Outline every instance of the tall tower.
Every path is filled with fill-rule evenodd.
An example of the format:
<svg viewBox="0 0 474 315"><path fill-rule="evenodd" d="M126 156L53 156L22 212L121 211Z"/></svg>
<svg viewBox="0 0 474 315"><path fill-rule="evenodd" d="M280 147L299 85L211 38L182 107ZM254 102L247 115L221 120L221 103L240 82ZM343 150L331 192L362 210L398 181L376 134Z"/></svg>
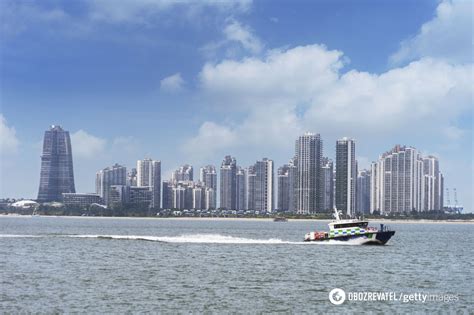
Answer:
<svg viewBox="0 0 474 315"><path fill-rule="evenodd" d="M366 214L370 212L370 198L371 186L370 188L371 182L371 174L369 170L362 170L358 172L356 188L356 213L364 213Z"/></svg>
<svg viewBox="0 0 474 315"><path fill-rule="evenodd" d="M296 212L300 214L310 214L315 213L321 210L322 206L322 141L319 134L306 133L296 140L295 153L295 159L297 170L295 187L296 201Z"/></svg>
<svg viewBox="0 0 474 315"><path fill-rule="evenodd" d="M277 199L277 210L283 212L288 211L289 207L289 196L290 192L289 181L289 166L290 165L286 164L278 168L277 173L278 198Z"/></svg>
<svg viewBox="0 0 474 315"><path fill-rule="evenodd" d="M137 160L137 187L149 187L150 191L152 191L152 201L150 205L153 208L159 208L161 203L161 161L154 160L150 159L146 159L142 160Z"/></svg>
<svg viewBox="0 0 474 315"><path fill-rule="evenodd" d="M236 210L244 210L246 209L247 201L246 202L247 197L246 180L247 182L246 175L246 170L240 167L237 167L236 176Z"/></svg>
<svg viewBox="0 0 474 315"><path fill-rule="evenodd" d="M322 203L322 209L326 211L331 211L334 207L334 168L332 159L323 158L322 169L323 192Z"/></svg>
<svg viewBox="0 0 474 315"><path fill-rule="evenodd" d="M209 165L200 168L200 180L206 189L205 191L206 197L206 209L216 209L217 207L216 203L217 181L217 174L215 166L211 165Z"/></svg>
<svg viewBox="0 0 474 315"><path fill-rule="evenodd" d="M236 209L236 187L237 181L236 174L237 170L236 159L230 156L226 156L223 161L221 165L220 174L221 178L220 185L220 209L232 210Z"/></svg>
<svg viewBox="0 0 474 315"><path fill-rule="evenodd" d="M274 208L274 167L273 161L269 159L265 158L260 161L257 161L255 165L255 172L256 176L255 181L255 190L254 195L255 201L255 210L269 212L273 212Z"/></svg>
<svg viewBox="0 0 474 315"><path fill-rule="evenodd" d="M73 166L71 143L69 132L62 129L61 126L52 125L50 130L45 131L43 145L43 152L41 158L41 166L39 190L37 198L39 202L58 201L62 201L62 193L75 193Z"/></svg>
<svg viewBox="0 0 474 315"><path fill-rule="evenodd" d="M355 155L355 141L352 139L344 138L337 141L336 146L336 191L335 200L337 209L342 211L351 216L355 214L356 206L355 200L356 190L355 188L357 179L357 169Z"/></svg>
<svg viewBox="0 0 474 315"><path fill-rule="evenodd" d="M378 161L372 163L371 172L371 212L377 211L383 214L400 212L421 211L422 207L423 161L421 155L415 148L397 145L391 150L381 155Z"/></svg>
<svg viewBox="0 0 474 315"><path fill-rule="evenodd" d="M247 204L246 209L251 210L256 210L255 205L255 194L256 178L256 174L255 165L252 165L248 167L247 172L247 186L246 184L247 190Z"/></svg>
<svg viewBox="0 0 474 315"><path fill-rule="evenodd" d="M422 211L443 210L442 199L442 175L439 169L439 160L435 157L431 155L423 158L423 171L421 196L422 200Z"/></svg>

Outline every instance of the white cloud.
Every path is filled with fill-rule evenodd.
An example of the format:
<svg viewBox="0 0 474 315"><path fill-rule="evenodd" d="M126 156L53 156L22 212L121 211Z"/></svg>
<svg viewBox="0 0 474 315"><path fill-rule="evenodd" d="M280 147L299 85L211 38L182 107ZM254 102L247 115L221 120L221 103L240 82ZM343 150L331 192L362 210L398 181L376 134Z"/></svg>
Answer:
<svg viewBox="0 0 474 315"><path fill-rule="evenodd" d="M270 51L264 58L249 58L239 61L225 60L217 64L206 64L200 74L201 89L207 100L215 106L224 106L230 118L238 112L246 117L238 121L232 120L227 124L208 121L203 124L197 134L190 141L193 152L199 155L200 150L210 155L224 147L243 147L248 149L285 143L291 145L298 134L306 130L317 131L340 136L349 134L357 138L367 138L382 137L395 131L399 136L427 132L440 135L443 126L448 125L471 107L473 94L471 80L473 65L454 65L437 59L425 58L402 67L393 69L381 74L375 74L354 70L341 74L344 58L341 52L327 49L319 45L308 45L285 50Z"/></svg>
<svg viewBox="0 0 474 315"><path fill-rule="evenodd" d="M121 136L114 138L112 142L112 150L114 153L117 152L124 152L133 153L139 151L139 142L135 137L129 136Z"/></svg>
<svg viewBox="0 0 474 315"><path fill-rule="evenodd" d="M160 90L167 92L178 92L182 90L184 86L185 81L184 81L180 73L177 73L165 78L160 81Z"/></svg>
<svg viewBox="0 0 474 315"><path fill-rule="evenodd" d="M88 2L90 11L89 15L92 20L115 23L151 24L159 18L159 14L174 7L183 7L190 17L195 16L196 12L204 12L205 9L212 8L216 8L223 11L231 11L242 12L248 10L252 2L251 0L228 0L224 1L214 0L184 0L180 1L172 0L122 0L118 1L112 0L92 0Z"/></svg>
<svg viewBox="0 0 474 315"><path fill-rule="evenodd" d="M248 27L243 25L237 21L232 18L229 23L224 29L224 34L227 40L237 42L241 44L243 48L254 54L260 53L263 47L261 41L253 34L252 30Z"/></svg>
<svg viewBox="0 0 474 315"><path fill-rule="evenodd" d="M12 154L17 152L19 144L19 141L16 135L16 131L13 127L9 127L5 118L2 113L0 116L0 151L2 155Z"/></svg>
<svg viewBox="0 0 474 315"><path fill-rule="evenodd" d="M263 50L264 46L260 39L256 36L251 28L241 23L233 18L228 18L222 32L224 37L219 40L213 41L206 44L199 49L202 54L208 59L220 59L220 53L226 58L233 59L238 59L243 56L260 54Z"/></svg>
<svg viewBox="0 0 474 315"><path fill-rule="evenodd" d="M67 13L60 8L56 8L46 9L34 3L26 2L19 2L4 0L6 1L0 1L0 9L1 13L0 18L0 26L1 34L6 35L15 35L24 31L29 27L39 24L54 24L66 21L69 17Z"/></svg>
<svg viewBox="0 0 474 315"><path fill-rule="evenodd" d="M179 10L176 15L190 23L198 25L202 21L202 17L209 13L210 8L216 15L223 16L245 13L249 10L252 4L252 0L228 0L224 1L216 0L124 0L117 1L113 0L86 0L80 3L83 7L80 14L70 10L62 1L49 3L25 1L3 0L0 4L0 34L7 36L17 35L29 29L32 30L47 26L41 30L73 37L80 36L88 36L97 31L97 26L102 23L115 25L120 24L138 25L142 27L153 27L159 25L167 25L174 22L166 13L172 10ZM146 42L151 42L147 38Z"/></svg>
<svg viewBox="0 0 474 315"><path fill-rule="evenodd" d="M106 140L92 135L81 129L71 135L71 139L74 157L87 158L85 159L96 158L98 155L103 153L106 147Z"/></svg>
<svg viewBox="0 0 474 315"><path fill-rule="evenodd" d="M236 132L229 127L217 124L213 122L204 122L199 129L197 135L186 142L182 148L186 153L193 154L198 159L210 157L217 150L227 148L236 143L238 136ZM209 145L212 150L205 150Z"/></svg>
<svg viewBox="0 0 474 315"><path fill-rule="evenodd" d="M423 25L417 35L401 43L401 47L390 59L392 63L397 64L427 56L451 62L462 63L471 63L473 60L473 39L472 34L473 24L473 2L468 0L455 0L453 1L444 1L439 4L436 11L436 16L431 20Z"/></svg>
<svg viewBox="0 0 474 315"><path fill-rule="evenodd" d="M201 87L203 91L209 98L214 99L218 102L225 99L225 105L248 109L256 106L268 106L274 103L291 100L296 102L293 106L298 102L309 101L314 96L316 91L322 90L330 85L338 79L338 70L344 65L341 59L342 53L338 51L328 51L323 45L301 46L287 50L275 50L269 51L264 58L247 58L241 61L227 60L217 64L208 63L203 68L200 74Z"/></svg>

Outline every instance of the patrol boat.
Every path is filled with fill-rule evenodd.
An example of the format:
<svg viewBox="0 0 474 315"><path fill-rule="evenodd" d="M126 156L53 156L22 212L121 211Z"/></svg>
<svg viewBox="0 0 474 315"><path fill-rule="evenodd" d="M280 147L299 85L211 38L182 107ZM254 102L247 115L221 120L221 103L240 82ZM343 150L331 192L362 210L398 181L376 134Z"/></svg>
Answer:
<svg viewBox="0 0 474 315"><path fill-rule="evenodd" d="M388 241L396 232L392 230L380 223L380 228L370 227L368 226L369 222L365 220L353 219L344 220L340 219L339 212L335 208L335 220L329 223L329 232L321 232L319 231L307 233L303 241L349 243L360 245L385 245Z"/></svg>

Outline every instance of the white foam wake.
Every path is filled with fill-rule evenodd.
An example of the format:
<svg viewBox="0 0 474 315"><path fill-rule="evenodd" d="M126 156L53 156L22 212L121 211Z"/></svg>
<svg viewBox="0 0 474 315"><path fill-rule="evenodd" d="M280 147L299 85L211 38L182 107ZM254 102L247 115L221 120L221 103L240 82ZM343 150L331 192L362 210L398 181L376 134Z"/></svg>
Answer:
<svg viewBox="0 0 474 315"><path fill-rule="evenodd" d="M41 237L41 235L36 235L18 234L0 234L0 238L30 238Z"/></svg>
<svg viewBox="0 0 474 315"><path fill-rule="evenodd" d="M171 243L199 243L222 244L290 244L294 242L289 242L278 239L254 239L237 237L217 234L187 234L189 235L171 236L150 236L128 235L69 235L69 237L82 238L96 238L111 239L134 240L142 240Z"/></svg>
<svg viewBox="0 0 474 315"><path fill-rule="evenodd" d="M121 240L137 240L158 242L171 243L185 243L208 244L271 244L314 245L362 245L363 241L362 239L356 239L345 241L337 241L333 240L321 242L305 242L285 241L277 238L263 239L256 239L239 237L217 234L187 234L176 236L151 236L129 235L99 235L91 234L75 235L67 234L53 235L49 234L37 235L26 235L0 234L0 238L27 238L50 237L87 238Z"/></svg>

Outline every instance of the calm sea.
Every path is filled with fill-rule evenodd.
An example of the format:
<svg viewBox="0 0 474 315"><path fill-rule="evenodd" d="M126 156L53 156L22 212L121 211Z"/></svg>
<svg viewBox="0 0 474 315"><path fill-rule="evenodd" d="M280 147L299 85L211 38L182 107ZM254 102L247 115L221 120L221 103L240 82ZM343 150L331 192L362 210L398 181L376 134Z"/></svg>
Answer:
<svg viewBox="0 0 474 315"><path fill-rule="evenodd" d="M29 217L0 217L0 313L32 312L49 313L67 312L110 313L137 312L190 313L259 313L386 312L413 313L454 312L473 313L473 277L474 257L472 224L390 224L397 232L386 246L341 246L302 243L305 232L328 227L324 222L298 221L282 222L242 220L202 220ZM449 302L431 301L349 301L349 292L395 292L397 298L402 294L428 294L456 296L458 300ZM333 288L341 288L347 293L346 301L341 305L332 305L327 297Z"/></svg>

